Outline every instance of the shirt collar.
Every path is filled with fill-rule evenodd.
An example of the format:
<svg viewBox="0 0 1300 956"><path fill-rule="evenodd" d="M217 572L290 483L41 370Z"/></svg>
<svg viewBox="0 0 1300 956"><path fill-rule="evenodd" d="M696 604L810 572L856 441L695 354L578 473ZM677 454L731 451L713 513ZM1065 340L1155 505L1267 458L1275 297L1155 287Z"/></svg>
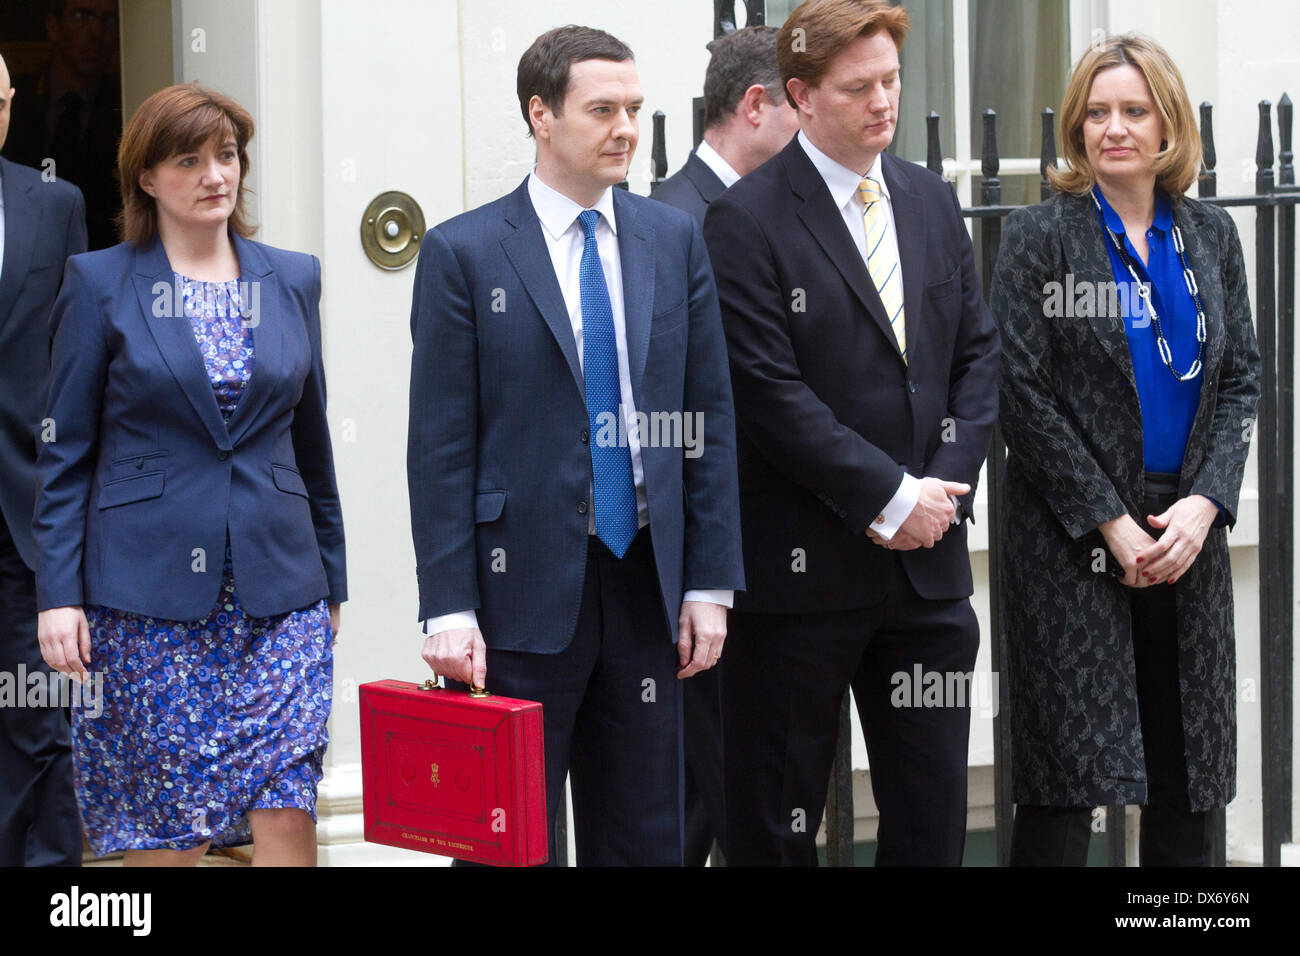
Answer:
<svg viewBox="0 0 1300 956"><path fill-rule="evenodd" d="M719 179L725 188L729 188L741 178L740 174L706 141L702 140L696 150L697 155Z"/></svg>
<svg viewBox="0 0 1300 956"><path fill-rule="evenodd" d="M1155 207L1152 228L1168 233L1172 227L1172 204L1163 189L1157 187L1155 191ZM1094 185L1093 194L1097 197L1106 226L1114 233L1123 236L1127 230L1118 214L1109 203L1099 187Z"/></svg>
<svg viewBox="0 0 1300 956"><path fill-rule="evenodd" d="M838 208L842 208L845 204L858 195L863 175L842 165L828 156L815 146L801 128L798 134L799 143L824 180L833 200ZM880 184L882 194L887 199L891 198L889 187L883 175L882 155L878 153L866 175Z"/></svg>
<svg viewBox="0 0 1300 956"><path fill-rule="evenodd" d="M553 240L558 240L576 221L578 216L585 208L542 181L534 167L528 179L528 192L536 213L544 228ZM617 236L617 231L611 187L607 187L594 207Z"/></svg>

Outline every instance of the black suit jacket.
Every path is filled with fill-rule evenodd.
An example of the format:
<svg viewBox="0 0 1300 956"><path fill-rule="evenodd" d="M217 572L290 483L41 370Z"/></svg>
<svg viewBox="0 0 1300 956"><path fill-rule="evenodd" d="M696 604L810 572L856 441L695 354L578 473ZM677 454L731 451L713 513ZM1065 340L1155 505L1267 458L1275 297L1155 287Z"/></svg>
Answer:
<svg viewBox="0 0 1300 956"><path fill-rule="evenodd" d="M89 109L85 130L80 141L80 154L73 168L55 169L55 176L77 186L84 195L89 250L108 248L118 242L116 219L121 210L120 190L117 179L117 150L123 127L120 77L115 74L102 77ZM14 77L15 94L11 125L3 154L14 162L40 169L50 155L53 132L45 123L52 89L49 68L37 74Z"/></svg>
<svg viewBox="0 0 1300 956"><path fill-rule="evenodd" d="M685 165L676 173L659 184L652 192L651 198L670 204L689 213L702 225L710 203L725 192L726 188L716 174L701 160L696 152L692 151Z"/></svg>
<svg viewBox="0 0 1300 956"><path fill-rule="evenodd" d="M709 206L705 228L727 336L737 416L743 540L748 589L738 609L771 613L809 613L870 606L885 598L894 553L899 555L914 588L926 599L958 599L973 592L964 524L951 528L934 548L892 553L871 542L865 531L897 491L904 472L976 484L996 417L999 344L995 323L982 298L970 243L953 190L939 176L888 155L882 157L897 229L903 279L909 362L905 363L866 266L820 175L796 137L782 152L734 185ZM969 495L960 501L967 518L971 512Z"/></svg>
<svg viewBox="0 0 1300 956"><path fill-rule="evenodd" d="M27 567L35 569L35 549L31 529L37 487L36 464L50 365L50 313L59 289L66 258L86 251L87 238L83 197L77 188L66 182L43 182L37 171L0 158L0 178L3 182L4 252L0 283L0 411L0 512Z"/></svg>

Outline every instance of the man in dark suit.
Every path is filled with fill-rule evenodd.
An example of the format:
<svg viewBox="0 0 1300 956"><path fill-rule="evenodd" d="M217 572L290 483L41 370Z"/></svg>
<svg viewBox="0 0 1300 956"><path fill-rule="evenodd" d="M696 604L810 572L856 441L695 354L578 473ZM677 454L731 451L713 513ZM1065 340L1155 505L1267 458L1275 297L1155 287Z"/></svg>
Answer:
<svg viewBox="0 0 1300 956"><path fill-rule="evenodd" d="M775 49L777 28L756 25L737 30L714 41L710 46L712 54L704 82L705 129L702 142L691 154L683 168L656 187L651 196L690 213L702 224L709 203L743 176L778 153L798 130L798 117L782 90Z"/></svg>
<svg viewBox="0 0 1300 956"><path fill-rule="evenodd" d="M26 706L27 686L17 686L19 673L47 679L52 673L42 659L37 638L37 610L34 573L36 556L31 527L37 484L35 465L43 428L41 419L50 367L50 315L67 257L86 251L87 239L82 197L76 187L61 181L43 182L39 172L0 158L0 575L0 671L14 679L17 699L0 705L0 866L43 865L79 865L82 850L81 831L73 788L68 719L56 700L47 706ZM4 61L0 58L0 150L5 144L14 93Z"/></svg>
<svg viewBox="0 0 1300 956"><path fill-rule="evenodd" d="M89 249L101 249L118 243L116 218L121 211L120 190L117 181L117 146L122 133L121 78L112 71L118 47L118 0L46 0L45 28L51 45L51 63L37 74L13 77L17 96L8 158L15 162L48 172L79 187L85 198Z"/></svg>
<svg viewBox="0 0 1300 956"><path fill-rule="evenodd" d="M714 666L721 651L733 591L743 587L732 404L716 292L699 226L679 210L612 188L624 178L637 143L641 93L631 50L606 32L567 26L540 36L520 60L517 82L521 111L537 144L537 167L513 193L429 230L422 244L412 307L413 342L408 475L426 662L442 675L543 704L550 853L566 774L571 776L578 864L682 864L680 680Z"/></svg>
<svg viewBox="0 0 1300 956"><path fill-rule="evenodd" d="M709 203L745 174L765 162L787 144L798 129L797 112L789 105L781 85L775 50L777 28L756 25L737 30L714 41L704 83L705 129L703 140L681 170L658 185L652 197L690 213L702 225ZM715 838L725 858L726 849L719 666L688 681L683 688L686 727L685 756L686 843L685 863L692 866L704 866Z"/></svg>
<svg viewBox="0 0 1300 956"><path fill-rule="evenodd" d="M952 189L933 173L885 154L896 124L899 83L898 50L908 23L904 11L880 0L808 0L785 21L777 46L782 77L802 130L783 151L711 203L704 227L717 279L735 389L747 592L737 603L723 688L729 863L816 864L815 840L834 751L840 700L851 686L867 741L873 790L880 813L877 863L959 865L964 847L970 677L979 641L964 523L996 415L997 333L981 294L969 240Z"/></svg>

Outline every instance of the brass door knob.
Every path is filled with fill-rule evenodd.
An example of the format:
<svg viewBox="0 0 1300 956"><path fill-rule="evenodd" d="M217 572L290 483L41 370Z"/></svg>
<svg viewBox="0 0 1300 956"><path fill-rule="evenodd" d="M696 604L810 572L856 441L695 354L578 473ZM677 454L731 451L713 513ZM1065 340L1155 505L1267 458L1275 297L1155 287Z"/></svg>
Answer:
<svg viewBox="0 0 1300 956"><path fill-rule="evenodd" d="M386 270L399 270L411 262L418 253L419 243L426 229L423 213L418 203L408 194L398 191L388 191L377 196L366 208L361 221L361 240L365 253L374 264Z"/></svg>

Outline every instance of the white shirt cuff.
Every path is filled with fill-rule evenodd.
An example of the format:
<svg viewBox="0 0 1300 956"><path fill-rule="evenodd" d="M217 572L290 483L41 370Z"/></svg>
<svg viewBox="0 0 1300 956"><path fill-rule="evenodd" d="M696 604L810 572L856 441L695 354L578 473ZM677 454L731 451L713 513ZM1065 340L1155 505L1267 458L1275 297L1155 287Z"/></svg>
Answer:
<svg viewBox="0 0 1300 956"><path fill-rule="evenodd" d="M960 525L964 519L963 510L961 505L957 497L949 495L954 507L954 516L951 522L952 525Z"/></svg>
<svg viewBox="0 0 1300 956"><path fill-rule="evenodd" d="M476 611L471 609L460 612L455 612L428 619L424 622L424 633L426 637L435 635L444 631L458 629L478 629Z"/></svg>
<svg viewBox="0 0 1300 956"><path fill-rule="evenodd" d="M734 601L734 590L687 590L683 597L683 603L690 601L712 603L732 609Z"/></svg>
<svg viewBox="0 0 1300 956"><path fill-rule="evenodd" d="M919 499L920 483L918 479L905 472L898 489L872 525L872 529L885 541L890 541L910 515Z"/></svg>

